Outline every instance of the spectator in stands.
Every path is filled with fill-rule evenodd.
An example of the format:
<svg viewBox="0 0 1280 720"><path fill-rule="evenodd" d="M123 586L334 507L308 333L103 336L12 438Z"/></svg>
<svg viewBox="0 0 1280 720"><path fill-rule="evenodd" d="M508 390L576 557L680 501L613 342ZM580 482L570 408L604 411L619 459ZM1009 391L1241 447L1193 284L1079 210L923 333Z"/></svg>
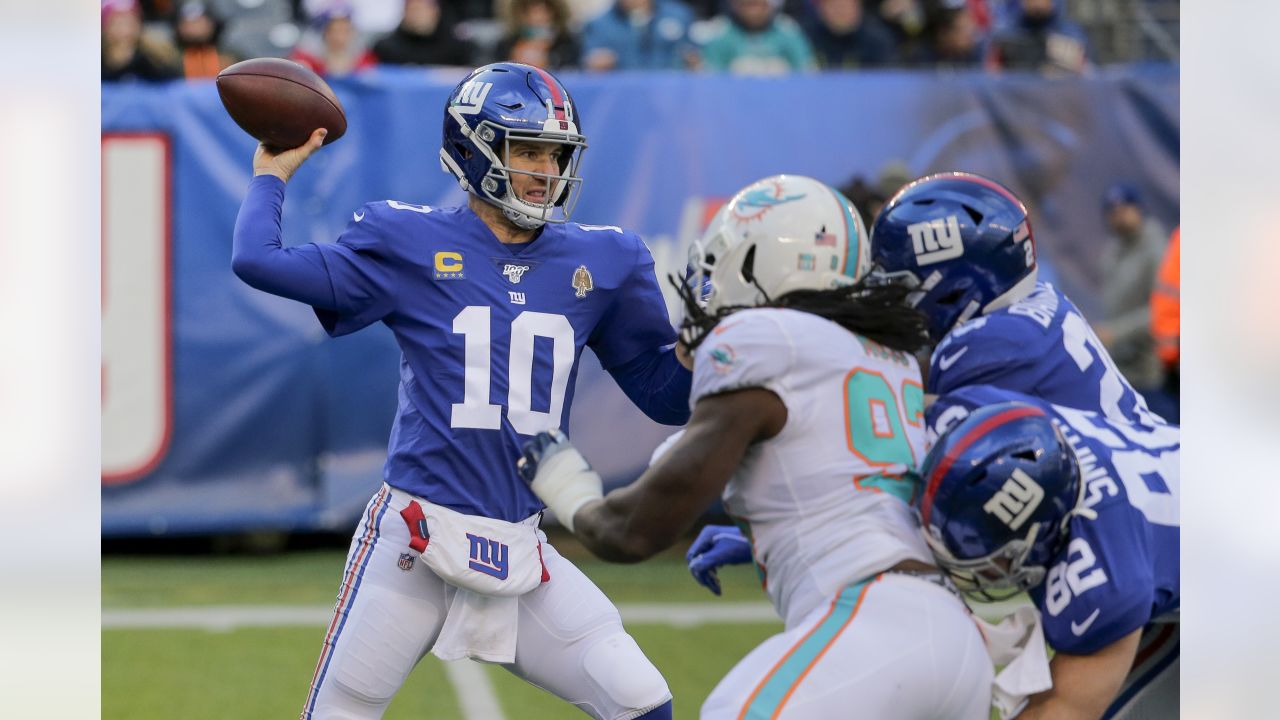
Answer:
<svg viewBox="0 0 1280 720"><path fill-rule="evenodd" d="M870 227L887 201L914 178L904 161L894 159L888 162L881 168L873 185L863 175L856 175L839 190L850 200L858 210L866 226Z"/></svg>
<svg viewBox="0 0 1280 720"><path fill-rule="evenodd" d="M554 70L577 66L580 50L579 44L569 27L569 11L564 0L511 0L500 5L500 13L506 27L506 34L498 49L498 58Z"/></svg>
<svg viewBox="0 0 1280 720"><path fill-rule="evenodd" d="M153 40L143 38L141 16L138 4L133 0L105 0L101 10L102 33L102 82L131 80L158 81L173 79L182 76L174 61L176 54L173 48Z"/></svg>
<svg viewBox="0 0 1280 720"><path fill-rule="evenodd" d="M1179 422L1178 403L1180 396L1180 229L1176 227L1159 268L1151 298L1152 332L1156 345L1156 351L1163 367L1164 377L1162 388L1171 401L1172 413L1164 415L1166 419L1175 424Z"/></svg>
<svg viewBox="0 0 1280 720"><path fill-rule="evenodd" d="M438 0L404 0L404 17L397 28L374 45L373 52L380 63L407 65L443 65L470 66L473 53L471 45L458 39L454 34L454 18L447 7L442 7Z"/></svg>
<svg viewBox="0 0 1280 720"><path fill-rule="evenodd" d="M926 11L923 0L873 0L868 5L868 9L873 11L894 34L898 46L899 56L905 58L913 56L922 38L926 23Z"/></svg>
<svg viewBox="0 0 1280 720"><path fill-rule="evenodd" d="M179 50L183 74L187 79L216 77L221 70L233 63L235 59L220 49L218 42L225 24L203 1L191 0L180 5L174 18L174 34Z"/></svg>
<svg viewBox="0 0 1280 720"><path fill-rule="evenodd" d="M1169 233L1156 219L1145 215L1142 200L1136 188L1127 182L1116 182L1103 194L1103 210L1111 235L1101 257L1102 275L1102 321L1094 324L1095 331L1123 374L1136 389L1147 397L1150 408L1160 414L1159 399L1152 396L1159 391L1162 375L1151 332L1150 300L1158 268L1164 253Z"/></svg>
<svg viewBox="0 0 1280 720"><path fill-rule="evenodd" d="M693 18L690 10L677 0L617 0L610 8L586 23L582 32L582 67L591 70L655 70L692 68L700 65L700 55L689 38L689 29Z"/></svg>
<svg viewBox="0 0 1280 720"><path fill-rule="evenodd" d="M781 0L729 0L729 13L715 18L701 57L709 69L743 74L770 75L813 69L815 65L812 48L802 30L792 18L780 12Z"/></svg>
<svg viewBox="0 0 1280 720"><path fill-rule="evenodd" d="M917 47L911 64L921 66L958 68L979 67L983 62L982 38L970 4L964 0L944 0L930 9L923 35L923 43Z"/></svg>
<svg viewBox="0 0 1280 720"><path fill-rule="evenodd" d="M1089 63L1085 34L1080 27L1066 18L1061 0L1019 0L1003 24L994 31L987 57L987 66L992 69L1028 69L1051 73L1079 73L1084 71Z"/></svg>
<svg viewBox="0 0 1280 720"><path fill-rule="evenodd" d="M890 30L875 16L866 14L863 0L815 0L815 9L804 23L804 28L812 44L818 65L824 69L842 69L883 66L895 62L897 58L896 42Z"/></svg>
<svg viewBox="0 0 1280 720"><path fill-rule="evenodd" d="M353 23L352 7L336 6L317 15L312 22L312 29L305 35L289 57L321 75L344 75L373 67L377 61L373 54L360 39Z"/></svg>

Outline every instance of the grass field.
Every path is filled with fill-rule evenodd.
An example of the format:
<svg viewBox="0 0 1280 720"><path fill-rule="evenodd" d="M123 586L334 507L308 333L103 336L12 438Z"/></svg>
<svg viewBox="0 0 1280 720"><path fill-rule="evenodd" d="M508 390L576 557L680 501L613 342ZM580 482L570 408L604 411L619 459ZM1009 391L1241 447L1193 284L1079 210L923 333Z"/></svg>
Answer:
<svg viewBox="0 0 1280 720"><path fill-rule="evenodd" d="M345 559L345 550L323 549L260 555L104 555L102 563L102 719L107 720L262 720L297 717L308 688ZM622 608L627 628L666 677L675 698L675 718L691 720L717 681L754 646L782 628L771 615L753 568L729 567L720 572L724 595L718 599L692 581L678 550L638 565L611 565L593 559L568 536L552 534L552 543L586 573ZM429 655L414 671L384 716L389 720L500 720L542 720L586 717L558 699L511 676L499 667L469 663L446 664ZM489 682L500 712L467 708L455 688L459 666ZM233 613L238 609L283 611L281 621L245 625L234 621L203 624L197 620L213 613ZM675 610L689 607L721 615L730 609L749 610L743 622L696 623ZM661 611L638 621L628 618L628 607L657 605ZM127 620L166 618L167 627L133 628ZM185 610L188 620L169 621L167 614Z"/></svg>
<svg viewBox="0 0 1280 720"><path fill-rule="evenodd" d="M343 550L317 550L261 556L104 556L102 566L102 718L116 720L182 719L187 720L297 718L312 674L323 634L322 624L202 629L197 627L113 628L112 618L120 612L232 606L288 606L308 609L331 608L344 560ZM777 621L675 626L667 622L627 622L628 629L667 678L676 699L676 718L696 718L698 707L721 676L756 644L782 628ZM610 565L589 558L567 538L553 536L552 541L620 605L639 603L765 603L753 570L744 566L723 571L724 597L718 599L692 581L679 554L670 553L637 566ZM384 717L393 720L461 720L465 715L444 664L429 655L414 671ZM475 665L489 680L507 720L585 717L559 700L493 666Z"/></svg>

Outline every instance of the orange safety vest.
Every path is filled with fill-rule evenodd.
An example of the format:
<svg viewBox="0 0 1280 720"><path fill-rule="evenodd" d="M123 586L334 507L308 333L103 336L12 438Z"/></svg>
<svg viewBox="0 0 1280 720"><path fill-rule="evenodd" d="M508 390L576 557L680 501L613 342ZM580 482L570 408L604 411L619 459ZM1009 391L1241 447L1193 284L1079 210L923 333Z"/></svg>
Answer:
<svg viewBox="0 0 1280 720"><path fill-rule="evenodd" d="M1152 334L1156 344L1157 354L1166 367L1176 366L1179 362L1180 354L1180 228L1175 228L1164 258L1159 267L1151 299Z"/></svg>

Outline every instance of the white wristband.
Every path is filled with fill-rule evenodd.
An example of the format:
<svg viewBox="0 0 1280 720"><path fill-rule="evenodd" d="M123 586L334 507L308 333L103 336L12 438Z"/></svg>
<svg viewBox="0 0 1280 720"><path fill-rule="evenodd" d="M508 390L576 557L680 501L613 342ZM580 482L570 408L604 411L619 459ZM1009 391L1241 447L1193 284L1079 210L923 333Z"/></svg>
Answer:
<svg viewBox="0 0 1280 720"><path fill-rule="evenodd" d="M567 446L542 459L538 466L537 472L531 484L531 488L556 516L559 521L572 532L574 514L586 504L603 497L602 480L575 448Z"/></svg>

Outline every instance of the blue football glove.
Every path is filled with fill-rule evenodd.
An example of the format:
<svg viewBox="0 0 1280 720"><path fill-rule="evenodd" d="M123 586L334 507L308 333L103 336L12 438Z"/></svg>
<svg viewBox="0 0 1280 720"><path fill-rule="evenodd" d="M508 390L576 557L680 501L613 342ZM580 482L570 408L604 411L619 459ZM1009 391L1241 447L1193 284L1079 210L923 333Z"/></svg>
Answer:
<svg viewBox="0 0 1280 720"><path fill-rule="evenodd" d="M745 564L752 562L752 549L750 543L738 527L727 525L708 525L703 528L685 556L691 573L696 581L718 596L722 594L717 574L718 568L725 565Z"/></svg>
<svg viewBox="0 0 1280 720"><path fill-rule="evenodd" d="M517 462L518 473L565 527L572 532L574 515L586 504L603 496L602 481L563 433L558 430L541 432L524 444L521 458Z"/></svg>

